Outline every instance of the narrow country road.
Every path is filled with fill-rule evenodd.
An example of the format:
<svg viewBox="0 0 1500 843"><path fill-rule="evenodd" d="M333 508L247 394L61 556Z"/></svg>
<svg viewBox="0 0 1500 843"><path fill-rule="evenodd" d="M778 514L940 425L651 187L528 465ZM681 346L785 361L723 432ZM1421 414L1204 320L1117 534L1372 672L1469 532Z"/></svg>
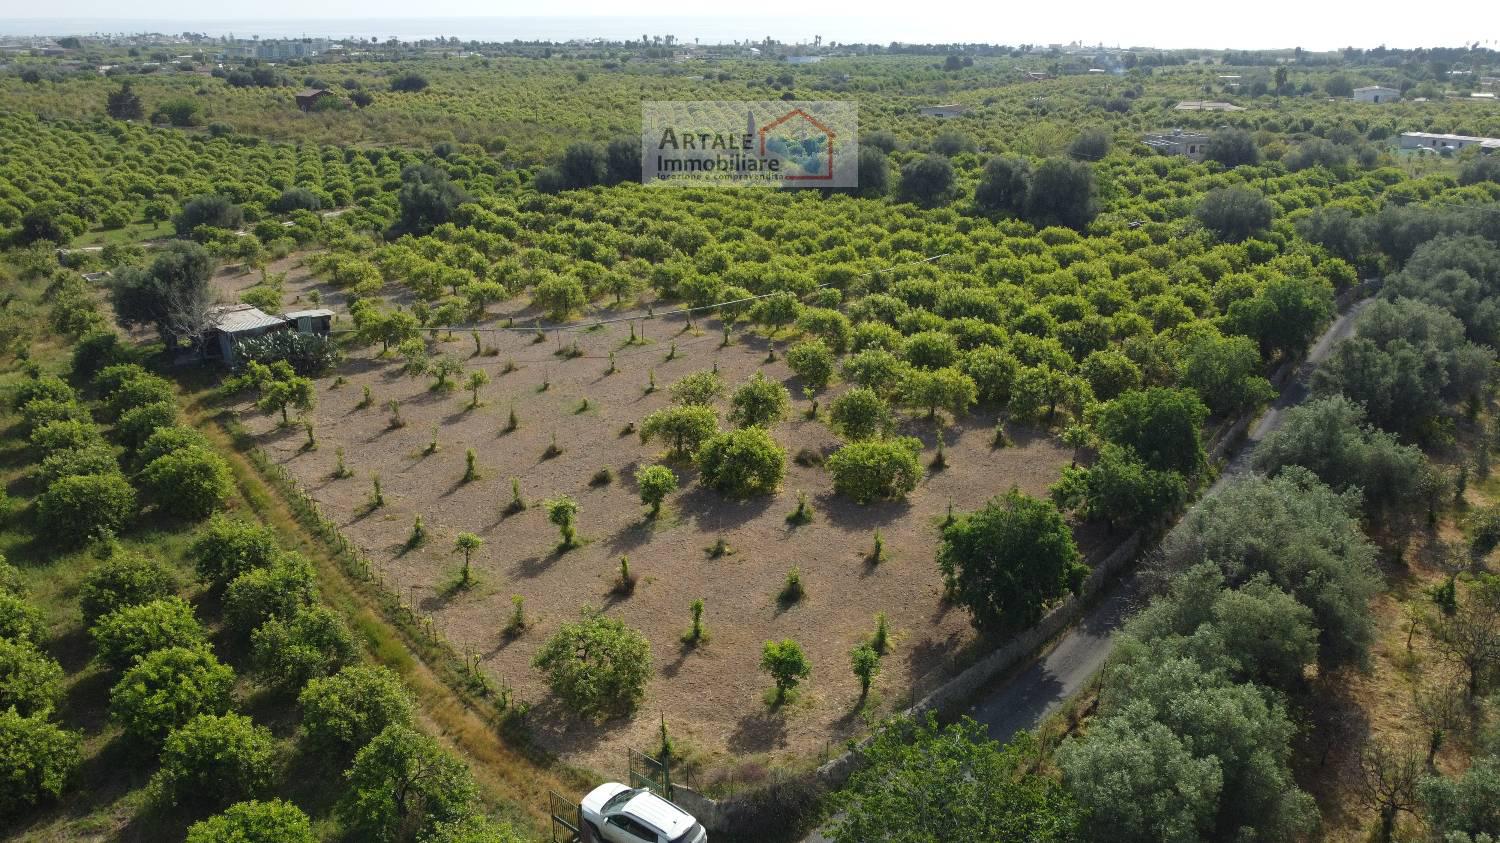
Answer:
<svg viewBox="0 0 1500 843"><path fill-rule="evenodd" d="M1137 576L1133 571L1105 588L1079 622L1067 630L1039 657L989 684L967 714L987 728L992 738L1004 742L1019 730L1034 728L1080 690L1104 664L1110 652L1113 634L1140 605L1142 595ZM1286 410L1303 402L1310 394L1309 382L1313 371L1352 330L1355 320L1372 299L1359 300L1336 318L1315 343L1275 402L1253 423L1243 444L1234 452L1210 491L1218 490L1231 477L1249 470L1250 454L1258 442L1282 425ZM815 832L802 843L832 843L820 833Z"/></svg>
<svg viewBox="0 0 1500 843"><path fill-rule="evenodd" d="M1070 698L1102 667L1109 654L1111 636L1134 611L1141 597L1136 575L1133 571L1102 592L1097 602L1074 627L1063 633L1051 648L1038 659L994 682L970 708L969 715L987 727L992 737L1003 742L1019 730L1034 728ZM1311 347L1309 353L1274 403L1252 425L1243 444L1235 451L1209 493L1219 488L1233 476L1249 471L1250 456L1258 442L1281 426L1286 411L1307 399L1311 374L1339 342L1350 334L1356 318L1370 301L1368 297L1354 303L1345 313L1339 315Z"/></svg>

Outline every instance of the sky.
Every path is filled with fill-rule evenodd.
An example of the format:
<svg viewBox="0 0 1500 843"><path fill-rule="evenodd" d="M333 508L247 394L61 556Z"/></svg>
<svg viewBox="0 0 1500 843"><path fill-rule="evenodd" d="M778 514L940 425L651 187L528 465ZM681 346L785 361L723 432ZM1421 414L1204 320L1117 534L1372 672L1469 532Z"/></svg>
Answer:
<svg viewBox="0 0 1500 843"><path fill-rule="evenodd" d="M1253 3L1217 3L1183 0L1131 3L1118 0L1072 0L1066 3L1031 2L931 3L916 5L908 0L821 0L814 4L712 2L626 5L616 0L524 0L343 0L264 0L233 6L207 6L199 0L63 0L22 6L21 0L0 0L0 32L61 34L59 26L77 33L132 30L129 24L182 24L166 31L193 31L249 33L262 21L270 35L302 23L315 35L412 36L444 34L489 39L500 37L624 37L627 33L673 34L684 40L715 41L772 37L788 43L809 42L817 34L826 41L873 42L1101 43L1112 46L1335 49L1345 46L1457 46L1476 42L1500 49L1500 8L1484 0L1462 7L1433 9L1385 0L1259 0ZM776 15L777 9L812 8L812 13ZM513 20L479 22L478 17Z"/></svg>

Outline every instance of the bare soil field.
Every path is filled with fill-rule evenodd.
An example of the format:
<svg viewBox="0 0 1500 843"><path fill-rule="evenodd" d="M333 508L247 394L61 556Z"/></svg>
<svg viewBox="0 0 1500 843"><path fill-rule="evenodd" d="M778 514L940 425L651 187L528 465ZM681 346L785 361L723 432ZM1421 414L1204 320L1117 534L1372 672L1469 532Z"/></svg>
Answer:
<svg viewBox="0 0 1500 843"><path fill-rule="evenodd" d="M1014 486L1041 496L1070 458L1069 450L1041 432L1013 428L1014 447L992 448L993 417L977 413L943 426L948 469L929 473L907 501L862 506L834 495L827 471L789 460L784 485L775 496L735 503L700 485L690 464L672 463L682 484L658 520L648 520L633 479L637 467L657 461L663 449L622 431L670 402L666 387L679 378L716 365L731 391L758 371L792 389L794 417L771 432L792 456L805 448L827 455L840 442L822 421L806 420L800 385L781 359L785 343L739 331L725 348L718 321L701 321L691 333L680 316L639 320L650 343L629 347L627 322L537 342L532 332L485 331L481 341L498 353L477 356L467 331L436 345L492 377L472 410L467 391L431 391L432 378L403 376L399 359L361 349L319 384L313 419L319 447L306 451L300 428L280 429L246 400L238 409L269 455L292 471L405 598L411 595L450 640L479 654L481 665L535 705L528 722L541 744L571 763L623 775L625 748L654 749L660 717L708 775L740 765L814 760L865 730L867 718L898 708L946 679L974 641L966 614L945 602L935 559L938 526L948 506L969 510ZM583 723L554 704L530 662L543 640L586 606L599 607L643 632L652 645L654 675L644 702L629 722ZM801 642L814 668L796 703L772 713L763 699L771 680L757 669L763 641L786 638ZM875 704L861 711L847 653L874 629L876 612L886 612L897 644L876 682ZM558 554L558 533L537 503L559 493L576 498L584 547ZM468 530L486 542L474 557L475 586L456 589L462 558L453 552L454 538ZM681 643L693 600L702 598L711 640L695 649ZM793 566L800 568L808 595L788 608L776 596ZM514 594L524 597L528 628L514 639L503 636ZM484 327L529 324L536 314L511 302ZM925 442L924 463L933 456L939 427L917 418L902 425ZM306 271L286 261L288 302L314 286ZM801 490L807 492L815 519L802 527L786 523ZM638 583L630 595L616 593L620 556L627 556ZM1107 537L1083 528L1079 545L1090 557L1107 552ZM518 478L529 508L507 517L512 478ZM876 527L885 538L887 560L874 566L868 560ZM415 549L408 542L415 516L421 516L430 538ZM257 275L220 276L226 293L252 285ZM368 509L373 474L380 475L386 506ZM481 478L464 483L465 452L475 450ZM397 399L405 426L392 429L385 403ZM337 447L355 475L333 480ZM553 352L575 338L583 356L567 360ZM715 559L707 551L721 535L733 552ZM521 422L517 431L504 432L512 404ZM339 296L325 288L322 301L340 311ZM606 467L615 479L605 484L590 482ZM619 372L606 375L612 350ZM366 385L374 403L360 408ZM554 438L561 454L544 456ZM842 386L821 397L824 408ZM660 388L647 393L649 372Z"/></svg>

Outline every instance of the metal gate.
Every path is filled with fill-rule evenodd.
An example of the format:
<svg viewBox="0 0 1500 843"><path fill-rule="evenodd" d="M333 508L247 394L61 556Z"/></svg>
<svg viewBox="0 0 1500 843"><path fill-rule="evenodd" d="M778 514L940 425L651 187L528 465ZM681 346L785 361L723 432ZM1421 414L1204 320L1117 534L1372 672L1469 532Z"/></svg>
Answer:
<svg viewBox="0 0 1500 843"><path fill-rule="evenodd" d="M671 786L670 763L653 758L632 749L627 749L628 784L632 787L644 787L668 799L671 799Z"/></svg>
<svg viewBox="0 0 1500 843"><path fill-rule="evenodd" d="M549 812L551 820L551 843L585 843L582 827L581 807L577 801L569 799L553 791L549 791Z"/></svg>

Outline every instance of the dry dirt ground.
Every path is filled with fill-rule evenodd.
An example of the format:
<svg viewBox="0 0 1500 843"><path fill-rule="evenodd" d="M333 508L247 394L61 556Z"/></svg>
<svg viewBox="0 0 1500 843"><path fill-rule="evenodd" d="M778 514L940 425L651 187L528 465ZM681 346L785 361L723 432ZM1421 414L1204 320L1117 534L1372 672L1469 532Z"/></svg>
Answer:
<svg viewBox="0 0 1500 843"><path fill-rule="evenodd" d="M632 475L664 450L621 431L669 402L666 386L685 375L717 366L731 390L759 371L790 386L794 417L772 432L792 456L804 447L829 454L839 442L823 422L804 419L801 389L781 358L768 364L766 339L737 331L734 345L722 349L719 323L709 320L688 334L680 317L643 320L649 345L626 347L627 324L575 335L584 356L565 361L551 336L537 344L532 333L493 332L482 335L495 356L475 356L468 332L437 345L493 379L480 393L483 406L469 410L467 391L433 392L430 377L404 377L398 360L361 349L318 385L317 450L305 451L301 429L280 430L247 401L240 407L246 424L273 458L295 473L332 518L370 555L393 588L414 599L456 645L478 652L483 667L536 705L529 721L540 743L570 762L622 776L626 748L654 749L660 717L710 774L772 762L812 761L867 728L847 653L873 630L875 613L886 612L897 643L877 680L875 713L886 713L942 682L973 638L965 612L944 603L935 559L936 527L949 504L966 511L1013 486L1042 496L1071 455L1054 437L1014 429L1015 447L992 449L993 416L974 415L944 426L949 468L928 475L907 501L860 506L833 495L826 471L790 462L778 495L734 503L699 485L690 465L674 464L682 484L657 523L647 520ZM586 606L599 607L643 632L651 643L654 669L646 698L633 719L595 725L577 721L552 702L530 659L548 636ZM763 641L786 638L802 643L814 670L795 703L772 713L762 700L770 679L757 668ZM558 534L537 502L560 493L577 499L583 548L557 554ZM461 557L452 552L454 537L467 530L486 542L474 556L475 587L456 590ZM679 643L694 599L703 598L710 642L695 649ZM778 605L777 592L793 566L800 568L808 596L790 608ZM286 304L304 306L313 280L290 261ZM513 640L502 635L514 594L524 597L529 628ZM813 523L794 528L785 521L801 490L815 510ZM536 315L512 302L486 325L527 324ZM924 463L933 456L938 428L917 419L904 426L925 442ZM632 595L613 593L622 554L639 580ZM506 517L512 478L518 478L529 509ZM876 566L866 562L877 526L885 537L888 560ZM407 549L413 519L420 515L430 536L424 546ZM386 506L367 512L373 473L381 476ZM1079 541L1087 554L1105 553L1103 536L1084 530ZM464 483L465 451L477 453L481 479ZM337 447L342 447L353 478L332 480ZM384 403L398 399L406 426L392 429ZM254 284L257 276L223 276L225 293ZM718 559L705 552L721 534L734 552ZM518 431L503 433L512 401L521 422ZM601 467L613 471L612 483L591 485ZM341 311L338 294L324 290L323 302ZM370 387L374 405L360 410L363 386ZM606 376L609 351L615 351L619 372ZM561 455L543 458L554 436ZM651 369L661 389L645 392ZM440 449L426 453L435 427ZM679 356L665 360L674 341ZM507 360L519 369L502 375Z"/></svg>

